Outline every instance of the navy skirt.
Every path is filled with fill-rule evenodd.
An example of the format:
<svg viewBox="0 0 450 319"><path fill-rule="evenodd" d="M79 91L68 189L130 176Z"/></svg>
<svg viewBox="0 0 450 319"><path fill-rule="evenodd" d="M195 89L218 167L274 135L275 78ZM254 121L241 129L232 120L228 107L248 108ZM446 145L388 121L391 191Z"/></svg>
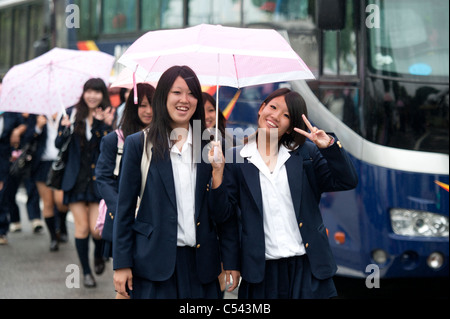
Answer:
<svg viewBox="0 0 450 319"><path fill-rule="evenodd" d="M160 282L153 281L133 275L133 289L130 293L131 299L218 299L223 298L218 279L206 284L202 284L197 276L196 263L196 249L191 247L177 247L176 263L174 273L168 280Z"/></svg>
<svg viewBox="0 0 450 319"><path fill-rule="evenodd" d="M53 161L40 161L36 169L33 173L34 173L34 180L37 182L44 182L44 184L47 180L48 173L52 165Z"/></svg>
<svg viewBox="0 0 450 319"><path fill-rule="evenodd" d="M306 255L298 256L273 260L266 260L264 280L260 283L255 284L246 282L243 278L239 288L238 297L241 299L327 299L337 296L336 289L332 278L321 280L314 277L312 273L309 261Z"/></svg>

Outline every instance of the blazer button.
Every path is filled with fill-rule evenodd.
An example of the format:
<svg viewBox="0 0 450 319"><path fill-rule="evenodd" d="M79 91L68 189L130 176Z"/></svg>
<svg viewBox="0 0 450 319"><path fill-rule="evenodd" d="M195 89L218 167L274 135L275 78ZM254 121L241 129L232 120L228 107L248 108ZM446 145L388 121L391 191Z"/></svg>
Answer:
<svg viewBox="0 0 450 319"><path fill-rule="evenodd" d="M196 249L200 248L200 244L197 244L196 248L198 248Z"/></svg>
<svg viewBox="0 0 450 319"><path fill-rule="evenodd" d="M303 224L302 222L299 224L299 228L302 228Z"/></svg>
<svg viewBox="0 0 450 319"><path fill-rule="evenodd" d="M95 163L91 164L91 168L94 169L95 168L95 164L93 164Z"/></svg>
<svg viewBox="0 0 450 319"><path fill-rule="evenodd" d="M305 248L308 248L309 246L309 244L307 242L305 245Z"/></svg>
<svg viewBox="0 0 450 319"><path fill-rule="evenodd" d="M197 227L200 226L200 222L198 222L197 225Z"/></svg>
<svg viewBox="0 0 450 319"><path fill-rule="evenodd" d="M96 176L93 176L92 179L94 182L96 180Z"/></svg>
<svg viewBox="0 0 450 319"><path fill-rule="evenodd" d="M341 147L342 149L342 145L340 141L338 141L336 142L340 149Z"/></svg>

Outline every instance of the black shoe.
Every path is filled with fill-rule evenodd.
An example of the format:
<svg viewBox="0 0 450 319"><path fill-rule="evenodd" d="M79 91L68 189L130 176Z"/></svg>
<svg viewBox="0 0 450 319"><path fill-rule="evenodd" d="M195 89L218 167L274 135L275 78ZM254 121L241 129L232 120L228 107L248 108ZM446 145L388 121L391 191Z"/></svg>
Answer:
<svg viewBox="0 0 450 319"><path fill-rule="evenodd" d="M96 282L94 278L91 274L86 274L85 276L84 274L84 279L83 283L86 288L92 288L96 287Z"/></svg>
<svg viewBox="0 0 450 319"><path fill-rule="evenodd" d="M102 274L104 272L105 268L105 262L103 258L101 257L95 257L94 264L95 273L98 275Z"/></svg>
<svg viewBox="0 0 450 319"><path fill-rule="evenodd" d="M59 250L58 241L56 240L51 240L50 247L50 251L54 252Z"/></svg>
<svg viewBox="0 0 450 319"><path fill-rule="evenodd" d="M63 233L61 232L57 234L58 236L58 242L61 243L67 243L68 241L68 237L67 233Z"/></svg>

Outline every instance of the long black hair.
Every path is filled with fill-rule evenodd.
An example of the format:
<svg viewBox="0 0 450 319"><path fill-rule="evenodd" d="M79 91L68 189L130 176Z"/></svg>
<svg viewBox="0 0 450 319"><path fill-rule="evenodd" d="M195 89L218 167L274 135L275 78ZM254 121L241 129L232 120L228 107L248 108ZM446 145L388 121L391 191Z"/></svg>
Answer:
<svg viewBox="0 0 450 319"><path fill-rule="evenodd" d="M189 66L173 66L164 72L160 78L154 94L152 103L153 113L153 120L149 127L148 136L148 142L153 144L153 153L160 159L164 158L164 155L172 145L169 146L167 142L169 136L172 130L171 123L171 118L167 109L167 98L175 80L180 76L185 80L192 94L197 100L197 106L195 111L189 122L193 128L194 127L193 123L195 119L201 122L201 133L206 129L205 121L201 85L194 71ZM195 138L193 143L196 143Z"/></svg>
<svg viewBox="0 0 450 319"><path fill-rule="evenodd" d="M89 108L84 99L84 93L89 90L97 91L102 93L103 97L101 102L99 106L103 109L111 105L108 90L104 81L100 78L91 78L84 84L83 91L79 101L75 106L77 112L75 117L74 132L80 135L80 136L84 136L85 132L85 120L88 116L89 112Z"/></svg>
<svg viewBox="0 0 450 319"><path fill-rule="evenodd" d="M138 100L138 104L134 104L134 87L131 91L126 102L123 113L122 117L118 126L122 131L124 140L128 136L141 130L147 126L139 119L138 110L145 96L151 105L155 89L152 85L145 83L137 83Z"/></svg>

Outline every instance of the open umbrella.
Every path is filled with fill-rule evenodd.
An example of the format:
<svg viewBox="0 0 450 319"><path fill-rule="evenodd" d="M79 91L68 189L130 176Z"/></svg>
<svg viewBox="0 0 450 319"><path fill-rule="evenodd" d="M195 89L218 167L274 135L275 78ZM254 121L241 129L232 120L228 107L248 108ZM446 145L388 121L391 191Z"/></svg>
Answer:
<svg viewBox="0 0 450 319"><path fill-rule="evenodd" d="M108 84L109 78L115 58L108 54L97 51L83 51L55 48L32 60L15 66L8 71L3 80L3 85L0 100L0 111L51 115L57 112L64 111L68 107L72 106L78 102L81 96L84 84L89 78L101 78Z"/></svg>
<svg viewBox="0 0 450 319"><path fill-rule="evenodd" d="M240 88L253 85L302 79L314 79L313 75L304 62L281 35L276 30L226 27L218 25L201 24L190 28L169 30L151 31L145 34L135 41L117 61L134 72L135 76L149 82L157 82L162 73L174 65L187 65L194 70L202 85L217 85L217 110L219 100L218 95L220 86L226 86Z"/></svg>

